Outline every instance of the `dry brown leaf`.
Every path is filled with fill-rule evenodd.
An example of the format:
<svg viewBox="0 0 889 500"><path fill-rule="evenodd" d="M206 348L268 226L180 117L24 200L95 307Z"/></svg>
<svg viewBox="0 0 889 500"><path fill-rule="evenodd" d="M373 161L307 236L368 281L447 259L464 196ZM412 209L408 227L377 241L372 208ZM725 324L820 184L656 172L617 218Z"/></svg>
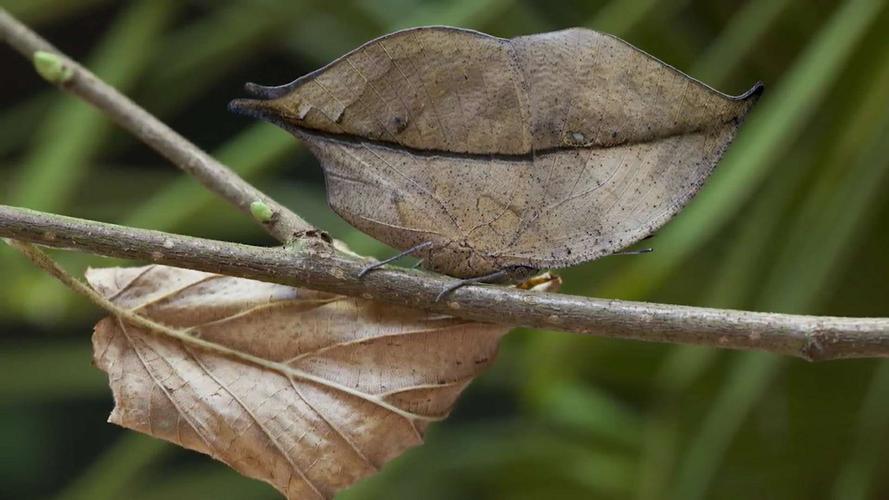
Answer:
<svg viewBox="0 0 889 500"><path fill-rule="evenodd" d="M559 268L610 254L648 236L683 207L706 180L762 89L759 84L738 98L722 94L615 37L580 28L505 40L469 30L431 26L401 31L371 41L320 69L281 87L247 86L260 100L235 100L230 107L236 111L258 116L287 128L307 144L320 161L325 172L331 206L351 224L382 241L403 250L431 241L420 254L427 268L457 277L473 277L512 267Z"/></svg>
<svg viewBox="0 0 889 500"><path fill-rule="evenodd" d="M410 447L420 444L428 425L447 416L460 392L493 361L506 327L478 323L304 289L163 266L92 269L86 275L92 287L120 307L203 341L203 345L173 339L132 326L113 316L98 322L93 338L95 364L108 375L116 404L109 421L210 455L246 475L270 483L289 498L327 498L375 470Z"/></svg>

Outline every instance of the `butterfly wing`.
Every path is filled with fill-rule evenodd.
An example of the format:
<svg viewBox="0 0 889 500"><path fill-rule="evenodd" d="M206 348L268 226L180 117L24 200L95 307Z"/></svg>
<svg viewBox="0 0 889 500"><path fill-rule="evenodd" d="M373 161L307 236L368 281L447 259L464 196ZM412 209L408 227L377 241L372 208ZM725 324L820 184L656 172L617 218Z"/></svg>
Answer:
<svg viewBox="0 0 889 500"><path fill-rule="evenodd" d="M502 268L499 260L486 254L507 244L522 216L537 201L527 197L534 192L533 163L504 159L481 160L468 157L457 158L406 151L375 143L361 143L299 133L323 166L329 203L336 212L357 228L394 247L407 248L429 241L434 243L431 250L420 254L426 267L460 277L479 276Z"/></svg>
<svg viewBox="0 0 889 500"><path fill-rule="evenodd" d="M709 175L759 93L759 86L739 98L724 95L616 38L581 28L506 40L455 28L419 28L398 32L370 42L317 71L282 87L253 88L265 100L237 101L234 107L284 125L310 146L325 170L331 207L358 228L401 250L428 240L436 244L425 256L435 270L457 276L474 276L509 266L562 267L611 253L647 236L671 218L697 191Z"/></svg>

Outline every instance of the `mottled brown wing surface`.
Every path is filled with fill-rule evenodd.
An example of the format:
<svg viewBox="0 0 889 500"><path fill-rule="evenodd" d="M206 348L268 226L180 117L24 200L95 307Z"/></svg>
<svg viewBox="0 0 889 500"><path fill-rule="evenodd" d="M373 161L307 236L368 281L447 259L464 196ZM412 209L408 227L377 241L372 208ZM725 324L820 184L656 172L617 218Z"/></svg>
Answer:
<svg viewBox="0 0 889 500"><path fill-rule="evenodd" d="M582 28L505 40L455 28L416 28L377 38L318 71L282 87L252 87L264 100L237 100L232 107L283 125L302 139L319 159L325 171L330 205L354 226L401 250L428 240L435 244L424 256L429 268L459 277L477 276L510 266L561 267L607 255L643 238L665 223L696 193L730 142L759 92L759 85L739 98L722 94L616 38Z"/></svg>
<svg viewBox="0 0 889 500"><path fill-rule="evenodd" d="M373 141L386 142L410 148L458 153L472 152L518 154L529 151L527 104L519 101L526 95L521 89L520 72L509 41L468 30L441 27L412 29L394 33L371 41L318 70L281 87L250 87L268 101L251 103L257 111L268 111L263 117L288 127Z"/></svg>

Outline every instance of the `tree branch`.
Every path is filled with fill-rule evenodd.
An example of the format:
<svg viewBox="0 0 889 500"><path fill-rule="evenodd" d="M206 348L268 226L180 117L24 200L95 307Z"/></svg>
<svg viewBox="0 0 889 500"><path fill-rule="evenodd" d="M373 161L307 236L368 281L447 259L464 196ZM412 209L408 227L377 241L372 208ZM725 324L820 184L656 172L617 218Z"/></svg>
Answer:
<svg viewBox="0 0 889 500"><path fill-rule="evenodd" d="M417 270L380 269L358 280L357 275L367 262L338 252L326 245L296 246L290 249L258 247L131 228L55 215L0 205L0 236L53 247L76 249L108 256L150 261L175 266L320 290L434 311L473 320L551 329L615 338L763 351L815 360L889 356L889 318L839 318L750 312L589 298L553 293L531 292L503 286L472 286L458 289L441 302L435 302L436 295L454 279Z"/></svg>
<svg viewBox="0 0 889 500"><path fill-rule="evenodd" d="M87 101L226 200L252 215L283 243L296 243L290 248L264 248L111 225L0 205L0 236L54 247L71 248L109 256L151 261L164 264L303 287L425 309L473 320L552 329L617 338L764 351L812 360L889 356L889 319L819 317L747 312L598 299L528 291L498 286L474 286L458 289L441 302L436 302L436 295L454 279L414 270L381 269L361 279L356 277L367 261L337 251L317 238L296 239L301 236L324 236L294 213L274 201L111 87L0 9L0 36L33 61L43 77Z"/></svg>
<svg viewBox="0 0 889 500"><path fill-rule="evenodd" d="M292 211L272 199L247 182L230 169L213 158L112 87L100 80L91 72L63 54L49 43L10 15L5 9L0 8L0 36L19 52L37 65L51 68L53 72L40 71L42 75L56 85L90 103L122 127L158 152L174 164L195 178L206 187L234 205L246 214L251 215L250 205L255 202L262 202L271 210L271 216L267 220L258 220L268 232L283 243L288 243L298 237L309 235L326 237Z"/></svg>

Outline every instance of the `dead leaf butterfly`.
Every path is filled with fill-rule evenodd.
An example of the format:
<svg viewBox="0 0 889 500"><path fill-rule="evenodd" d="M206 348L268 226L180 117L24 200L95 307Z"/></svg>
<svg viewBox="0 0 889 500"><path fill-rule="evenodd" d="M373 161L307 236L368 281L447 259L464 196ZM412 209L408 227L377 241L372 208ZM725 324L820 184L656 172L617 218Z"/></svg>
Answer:
<svg viewBox="0 0 889 500"><path fill-rule="evenodd" d="M726 96L615 37L581 28L504 40L474 31L444 27L423 27L396 32L371 41L318 70L280 87L246 86L256 99L234 100L232 110L267 120L286 128L307 145L324 168L330 206L355 227L392 246L421 256L425 268L460 278L514 277L528 270L564 267L614 253L648 236L678 212L700 188L731 141L761 91L760 83L739 97Z"/></svg>

